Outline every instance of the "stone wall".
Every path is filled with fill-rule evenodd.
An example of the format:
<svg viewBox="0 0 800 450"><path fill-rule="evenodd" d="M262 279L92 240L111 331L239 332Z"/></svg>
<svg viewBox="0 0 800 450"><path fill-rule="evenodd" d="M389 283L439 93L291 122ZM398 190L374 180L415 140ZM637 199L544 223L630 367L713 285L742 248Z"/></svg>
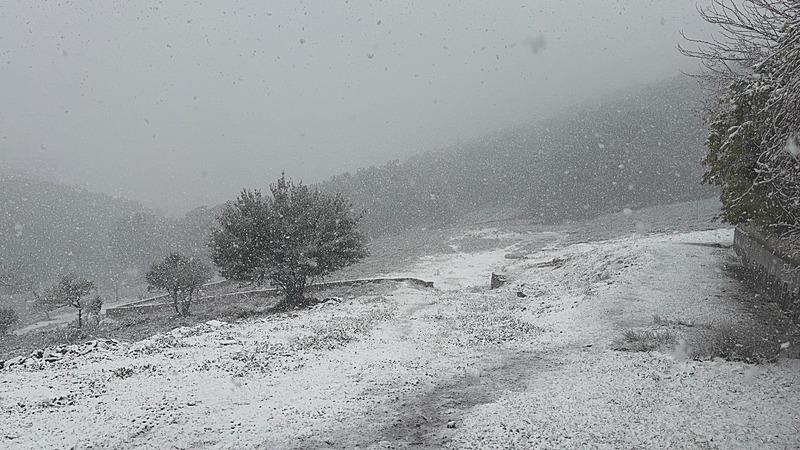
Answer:
<svg viewBox="0 0 800 450"><path fill-rule="evenodd" d="M168 297L160 296L147 299L146 303L139 301L124 305L105 309L106 317L117 319L156 312L170 313L174 308ZM267 288L200 297L194 300L192 304L192 309L197 310L210 303L223 301L227 304L234 304L258 297L267 298L278 296L280 292L276 289ZM333 288L353 286L385 282L404 282L432 289L435 283L419 279L403 277L405 278L377 278L335 281L315 284L309 287L310 292Z"/></svg>
<svg viewBox="0 0 800 450"><path fill-rule="evenodd" d="M737 227L735 231L734 246L737 253L742 259L744 265L752 275L756 285L766 297L778 303L782 310L796 322L800 322L800 260L794 250L782 240L772 237L768 237L754 229L747 227Z"/></svg>

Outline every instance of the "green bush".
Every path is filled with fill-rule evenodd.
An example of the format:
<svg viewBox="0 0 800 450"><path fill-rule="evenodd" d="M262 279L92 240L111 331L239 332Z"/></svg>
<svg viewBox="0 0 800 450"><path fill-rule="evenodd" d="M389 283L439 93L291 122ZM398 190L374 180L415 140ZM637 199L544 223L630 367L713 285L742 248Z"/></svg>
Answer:
<svg viewBox="0 0 800 450"><path fill-rule="evenodd" d="M741 9L722 0L712 0L715 6L705 11L703 17L710 23L721 27L729 39L708 44L706 49L685 53L702 58L705 66L712 69L707 76L721 84L725 83L714 112L707 144L705 182L720 187L724 218L732 224L750 223L762 228L770 228L780 232L800 233L800 117L797 113L800 97L797 81L800 76L800 7L796 2L757 0L743 0Z"/></svg>
<svg viewBox="0 0 800 450"><path fill-rule="evenodd" d="M272 196L265 196L259 191L244 191L235 202L229 203L219 219L218 228L213 231L210 243L213 261L220 267L222 276L234 281L261 283L269 281L285 294L286 303L303 303L306 289L312 282L358 261L367 254L365 240L358 228L359 216L353 214L350 206L341 196L324 193L282 177L270 187Z"/></svg>

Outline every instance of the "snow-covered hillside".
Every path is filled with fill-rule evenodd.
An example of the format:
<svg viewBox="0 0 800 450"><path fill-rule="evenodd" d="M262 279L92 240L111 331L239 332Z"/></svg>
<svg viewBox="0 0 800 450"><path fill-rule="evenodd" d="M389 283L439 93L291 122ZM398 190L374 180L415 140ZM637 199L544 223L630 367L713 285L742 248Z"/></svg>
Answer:
<svg viewBox="0 0 800 450"><path fill-rule="evenodd" d="M214 322L161 334L140 342L103 346L83 356L0 371L0 446L24 448L114 447L131 446L194 448L393 448L414 447L493 448L570 447L740 447L787 448L799 446L800 364L795 358L759 366L716 359L703 361L699 352L709 331L723 324L743 325L758 319L741 300L750 294L725 272L725 263L732 261L732 230L724 230L628 237L607 241L570 244L559 234L519 234L513 247L424 258L397 272L429 278L438 284L433 290L392 283L304 310L236 323ZM670 337L651 351L631 352L624 338L626 330ZM509 282L495 291L487 288L491 271L505 272ZM478 230L485 237L501 231Z"/></svg>

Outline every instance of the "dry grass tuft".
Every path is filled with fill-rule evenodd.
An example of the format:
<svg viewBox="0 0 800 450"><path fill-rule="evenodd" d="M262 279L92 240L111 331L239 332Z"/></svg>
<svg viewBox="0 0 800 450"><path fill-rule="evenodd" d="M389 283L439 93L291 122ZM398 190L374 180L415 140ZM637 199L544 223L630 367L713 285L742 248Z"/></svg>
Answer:
<svg viewBox="0 0 800 450"><path fill-rule="evenodd" d="M708 332L698 335L692 344L691 357L696 360L711 360L715 358L722 358L729 361L737 361L754 364L762 364L776 361L781 352L782 339L778 335L771 333L764 327L748 326L727 322L723 322L710 328Z"/></svg>
<svg viewBox="0 0 800 450"><path fill-rule="evenodd" d="M623 332L623 341L617 350L633 352L647 352L674 347L677 342L676 334L669 330L638 330L628 329Z"/></svg>

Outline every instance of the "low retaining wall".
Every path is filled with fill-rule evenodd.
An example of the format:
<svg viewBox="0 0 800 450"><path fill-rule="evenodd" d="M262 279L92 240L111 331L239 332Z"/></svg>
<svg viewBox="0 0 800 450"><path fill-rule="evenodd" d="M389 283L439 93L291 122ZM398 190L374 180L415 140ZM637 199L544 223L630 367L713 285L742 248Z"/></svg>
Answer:
<svg viewBox="0 0 800 450"><path fill-rule="evenodd" d="M139 301L105 310L106 317L117 319L132 315L138 315L173 310L173 305L171 301L152 303L153 300L159 300L168 296L160 296L146 300L151 303L143 304ZM348 287L385 282L404 282L431 289L435 283L415 278L402 277L404 278L376 278L352 280L347 280L319 283L309 286L308 290L312 292L339 287ZM278 289L268 288L229 293L225 294L202 297L195 299L192 304L192 308L202 307L202 305L221 301L233 303L258 297L269 298L278 296L280 293Z"/></svg>
<svg viewBox="0 0 800 450"><path fill-rule="evenodd" d="M165 302L170 298L168 293L162 293L157 295L139 300L133 301L120 306L121 307L130 307L132 306L160 304ZM220 281L211 282L203 284L200 293L204 291L223 288L234 284L236 283L229 280L222 280ZM212 295L207 297L213 297Z"/></svg>
<svg viewBox="0 0 800 450"><path fill-rule="evenodd" d="M779 239L767 237L753 229L744 227L737 227L735 231L734 246L737 253L742 259L744 265L752 275L757 286L769 300L777 302L783 311L796 322L800 322L800 261L787 246L783 245Z"/></svg>

